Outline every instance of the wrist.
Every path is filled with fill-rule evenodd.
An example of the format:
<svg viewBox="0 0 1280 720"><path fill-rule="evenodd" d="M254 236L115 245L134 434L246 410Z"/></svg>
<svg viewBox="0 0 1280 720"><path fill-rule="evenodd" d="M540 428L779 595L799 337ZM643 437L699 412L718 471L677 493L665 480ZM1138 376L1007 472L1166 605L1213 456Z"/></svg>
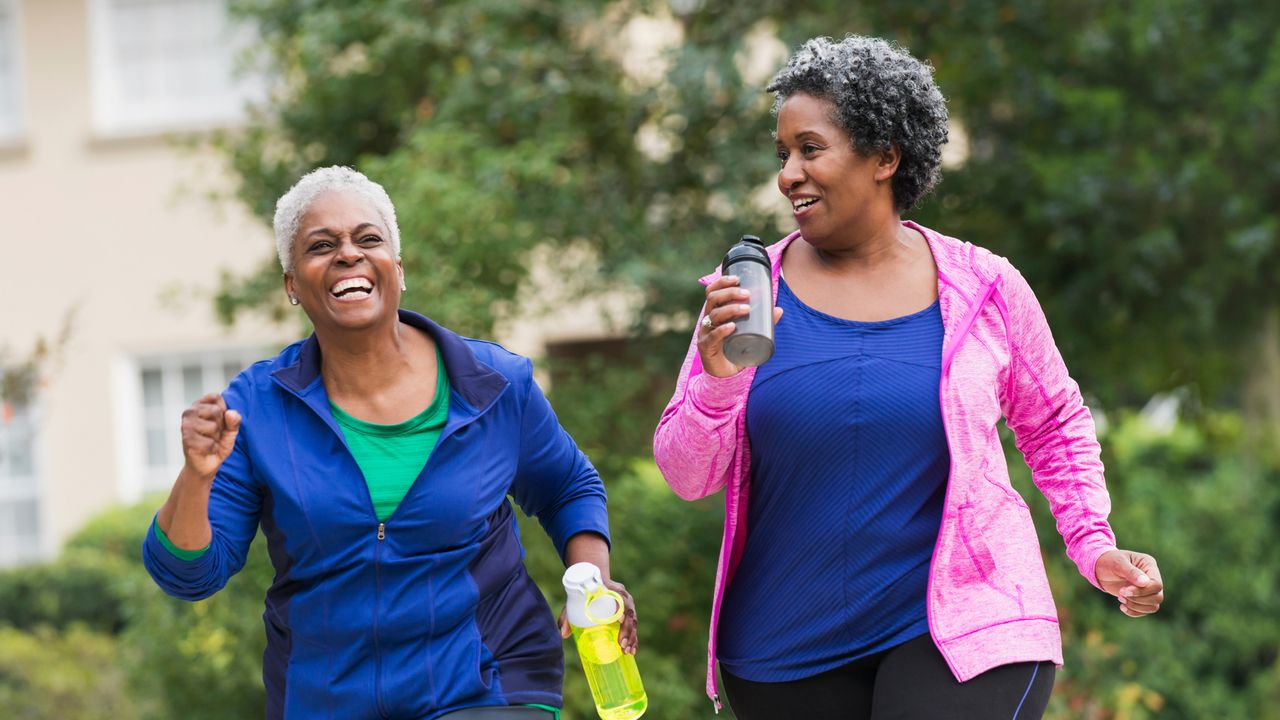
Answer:
<svg viewBox="0 0 1280 720"><path fill-rule="evenodd" d="M193 484L199 486L211 486L217 474L216 468L212 471L204 471L194 468L189 462L184 464L179 474L178 481L187 484Z"/></svg>

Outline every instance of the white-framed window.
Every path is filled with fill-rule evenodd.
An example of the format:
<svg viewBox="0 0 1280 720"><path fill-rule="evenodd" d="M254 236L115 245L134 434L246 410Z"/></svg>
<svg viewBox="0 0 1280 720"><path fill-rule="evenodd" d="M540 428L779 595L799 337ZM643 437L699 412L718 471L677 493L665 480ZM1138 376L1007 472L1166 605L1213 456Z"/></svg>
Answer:
<svg viewBox="0 0 1280 720"><path fill-rule="evenodd" d="M247 102L262 95L263 79L237 72L237 61L254 36L250 27L233 23L228 13L228 0L89 0L94 127L103 134L127 134L203 128L229 124L241 119Z"/></svg>
<svg viewBox="0 0 1280 720"><path fill-rule="evenodd" d="M0 568L38 560L42 557L40 485L37 446L38 409L33 404L0 403Z"/></svg>
<svg viewBox="0 0 1280 720"><path fill-rule="evenodd" d="M182 412L197 399L209 392L222 392L236 375L249 365L264 357L264 352L257 348L134 358L128 365L130 375L125 384L130 387L132 420L126 425L134 435L124 443L133 456L132 469L141 484L134 489L142 493L166 490L171 487L183 464L180 428ZM127 498L138 492L125 492Z"/></svg>
<svg viewBox="0 0 1280 720"><path fill-rule="evenodd" d="M22 135L23 130L22 87L21 57L20 52L20 21L18 0L0 0L0 143L14 140Z"/></svg>

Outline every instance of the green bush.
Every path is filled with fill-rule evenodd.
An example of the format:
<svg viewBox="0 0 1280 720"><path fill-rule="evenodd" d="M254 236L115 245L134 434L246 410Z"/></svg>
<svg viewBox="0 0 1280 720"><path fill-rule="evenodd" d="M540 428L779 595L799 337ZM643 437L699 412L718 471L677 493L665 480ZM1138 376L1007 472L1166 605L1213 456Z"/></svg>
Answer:
<svg viewBox="0 0 1280 720"><path fill-rule="evenodd" d="M117 579L128 571L126 564L113 558L104 558L97 552L69 551L56 563L15 569L0 575L0 626L7 625L20 630L31 630L41 625L60 629L77 623L102 633L113 634L125 628L125 611L123 600L114 588Z"/></svg>
<svg viewBox="0 0 1280 720"><path fill-rule="evenodd" d="M1021 481L1034 510L1063 627L1065 664L1059 676L1048 717L1064 719L1123 718L1249 719L1280 718L1280 569L1274 559L1280 540L1280 464L1250 458L1244 450L1239 416L1208 417L1201 428L1181 424L1168 434L1157 432L1136 417L1124 416L1104 438L1104 459L1113 507L1111 521L1121 547L1147 552L1158 558L1168 596L1158 615L1133 620L1119 612L1116 600L1088 585L1062 551L1044 500L1031 488L1024 469Z"/></svg>
<svg viewBox="0 0 1280 720"><path fill-rule="evenodd" d="M142 705L127 693L125 671L118 658L116 640L111 636L76 626L61 631L45 626L26 632L0 626L0 707L6 720L112 720L141 717Z"/></svg>
<svg viewBox="0 0 1280 720"><path fill-rule="evenodd" d="M608 482L612 542L611 567L613 578L625 584L637 603L639 650L636 658L651 706L645 718L672 720L710 715L712 707L703 692L710 597L718 556L723 514L723 501L719 496L689 503L671 493L652 462L633 462L630 474ZM564 567L536 520L521 518L522 539L527 551L526 564L557 614L565 602L561 579ZM566 641L565 711L564 720L587 720L597 717L575 649Z"/></svg>
<svg viewBox="0 0 1280 720"><path fill-rule="evenodd" d="M153 498L134 506L112 509L95 518L69 541L62 556L54 563L0 573L0 621L27 632L10 632L17 649L27 644L48 645L56 678L97 674L96 657L104 652L115 664L114 674L103 676L102 684L121 685L135 703L128 712L98 715L98 706L112 708L110 703L86 703L87 710L56 698L75 693L74 687L58 688L44 674L12 679L0 671L0 693L11 691L42 696L60 710L19 716L67 720L104 717L210 720L261 716L265 698L261 678L261 661L265 638L261 618L265 591L274 576L261 541L255 542L245 567L220 594L192 604L165 596L147 574L141 563L141 544L160 499ZM97 684L85 683L83 700L106 691Z"/></svg>

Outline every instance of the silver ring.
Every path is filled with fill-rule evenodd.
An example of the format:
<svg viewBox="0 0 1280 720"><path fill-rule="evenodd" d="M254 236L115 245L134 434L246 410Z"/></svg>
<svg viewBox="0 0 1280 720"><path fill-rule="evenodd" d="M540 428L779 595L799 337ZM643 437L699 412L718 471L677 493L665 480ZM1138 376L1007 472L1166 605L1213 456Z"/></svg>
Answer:
<svg viewBox="0 0 1280 720"><path fill-rule="evenodd" d="M712 329L713 324L709 314L703 316L701 323L700 323L702 327L708 331Z"/></svg>

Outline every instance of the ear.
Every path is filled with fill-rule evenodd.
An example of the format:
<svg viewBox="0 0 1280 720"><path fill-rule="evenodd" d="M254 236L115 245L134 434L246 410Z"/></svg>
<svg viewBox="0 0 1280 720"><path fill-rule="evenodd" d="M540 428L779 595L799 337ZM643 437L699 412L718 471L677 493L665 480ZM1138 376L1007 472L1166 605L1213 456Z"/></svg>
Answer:
<svg viewBox="0 0 1280 720"><path fill-rule="evenodd" d="M878 160L874 177L877 182L883 182L891 179L894 175L900 163L901 157L901 151L897 144L891 144L890 148L879 153Z"/></svg>
<svg viewBox="0 0 1280 720"><path fill-rule="evenodd" d="M283 273L283 284L287 297L296 297L296 290L294 282L294 278L292 273Z"/></svg>

